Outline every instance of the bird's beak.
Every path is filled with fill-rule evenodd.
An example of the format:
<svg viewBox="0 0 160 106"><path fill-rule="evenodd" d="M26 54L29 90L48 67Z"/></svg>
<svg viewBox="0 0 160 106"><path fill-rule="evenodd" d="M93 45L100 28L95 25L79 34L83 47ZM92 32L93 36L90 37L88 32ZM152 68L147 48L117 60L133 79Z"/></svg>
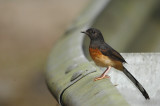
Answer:
<svg viewBox="0 0 160 106"><path fill-rule="evenodd" d="M88 35L88 32L82 31L80 32L83 33L87 35Z"/></svg>

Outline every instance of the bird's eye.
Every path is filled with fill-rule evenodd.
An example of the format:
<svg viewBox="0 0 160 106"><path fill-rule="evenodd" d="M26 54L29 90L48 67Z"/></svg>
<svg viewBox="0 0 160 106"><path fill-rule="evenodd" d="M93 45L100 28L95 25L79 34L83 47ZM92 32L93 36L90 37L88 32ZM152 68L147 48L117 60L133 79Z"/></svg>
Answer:
<svg viewBox="0 0 160 106"><path fill-rule="evenodd" d="M93 31L91 32L94 34L97 32Z"/></svg>
<svg viewBox="0 0 160 106"><path fill-rule="evenodd" d="M94 31L94 35L95 34L98 32Z"/></svg>

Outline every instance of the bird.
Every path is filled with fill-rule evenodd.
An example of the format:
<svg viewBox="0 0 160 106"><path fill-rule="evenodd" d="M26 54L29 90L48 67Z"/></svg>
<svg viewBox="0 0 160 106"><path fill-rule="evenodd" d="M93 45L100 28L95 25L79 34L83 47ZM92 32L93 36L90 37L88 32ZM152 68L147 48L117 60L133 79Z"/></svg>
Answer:
<svg viewBox="0 0 160 106"><path fill-rule="evenodd" d="M122 57L120 53L115 50L105 42L102 34L101 31L95 28L90 28L85 31L81 31L81 33L83 33L89 37L90 39L89 52L91 57L96 65L102 67L106 67L107 69L98 77L93 80L95 81L100 80L105 78L109 78L111 77L107 75L108 71L113 67L118 70L119 70L125 74L134 84L140 91L145 98L147 100L151 99L150 98L148 94L144 88L136 79L124 66L124 65L122 64L127 63L123 57Z"/></svg>

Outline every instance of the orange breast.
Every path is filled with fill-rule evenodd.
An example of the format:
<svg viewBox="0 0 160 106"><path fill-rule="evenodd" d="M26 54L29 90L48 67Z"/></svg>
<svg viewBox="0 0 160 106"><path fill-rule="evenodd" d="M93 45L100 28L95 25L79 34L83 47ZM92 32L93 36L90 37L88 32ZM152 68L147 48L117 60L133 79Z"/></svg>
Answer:
<svg viewBox="0 0 160 106"><path fill-rule="evenodd" d="M111 66L117 68L115 69L121 70L122 68L122 63L118 61L115 61L111 59L107 56L103 55L98 49L89 48L90 55L94 61L96 65L103 67Z"/></svg>

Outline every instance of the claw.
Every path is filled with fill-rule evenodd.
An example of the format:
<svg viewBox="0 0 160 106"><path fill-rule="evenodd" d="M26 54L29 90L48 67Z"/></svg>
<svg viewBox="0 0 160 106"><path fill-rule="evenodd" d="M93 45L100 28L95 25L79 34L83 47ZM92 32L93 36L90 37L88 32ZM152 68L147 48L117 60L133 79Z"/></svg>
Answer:
<svg viewBox="0 0 160 106"><path fill-rule="evenodd" d="M110 78L110 76L106 75L105 76L101 76L94 79L94 81L101 80L101 79Z"/></svg>

